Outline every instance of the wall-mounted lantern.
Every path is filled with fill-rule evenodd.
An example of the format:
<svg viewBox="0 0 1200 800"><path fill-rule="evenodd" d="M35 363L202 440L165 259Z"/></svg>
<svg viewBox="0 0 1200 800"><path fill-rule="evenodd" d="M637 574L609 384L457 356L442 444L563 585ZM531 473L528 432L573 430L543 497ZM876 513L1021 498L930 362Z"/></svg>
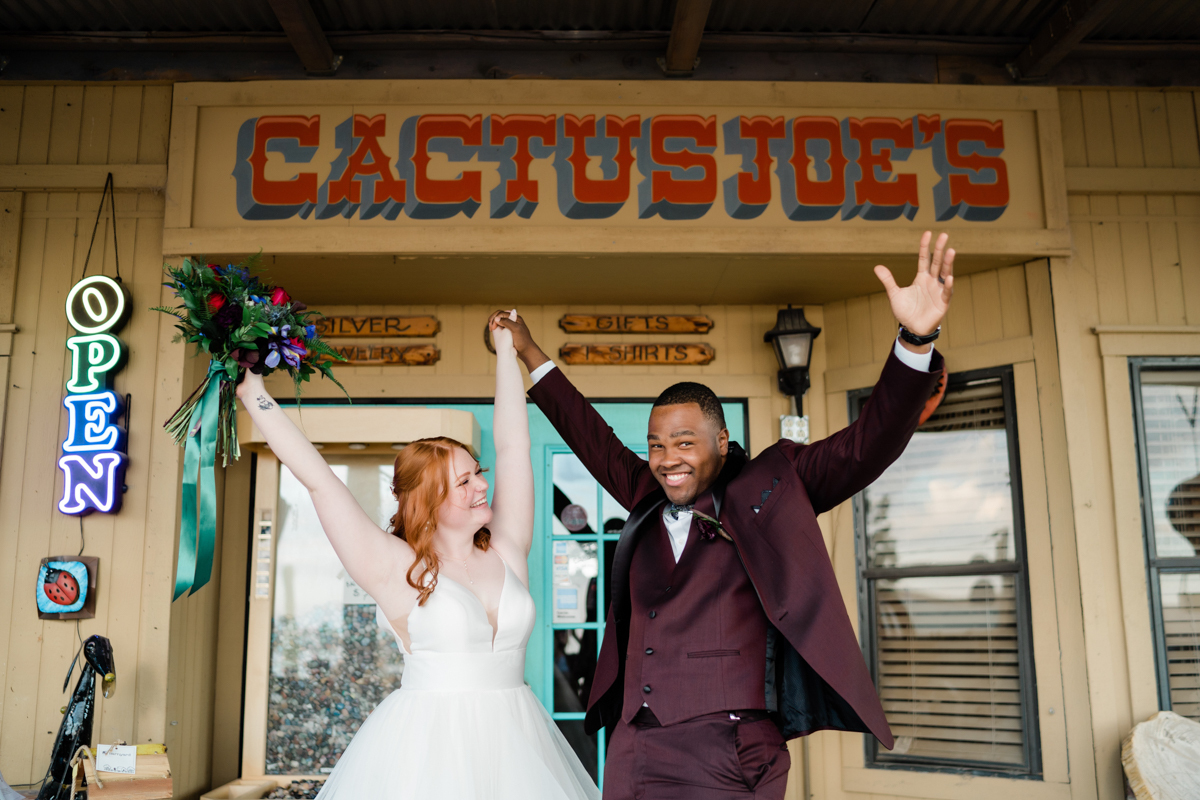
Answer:
<svg viewBox="0 0 1200 800"><path fill-rule="evenodd" d="M809 371L813 342L822 330L810 324L806 319L803 310L794 308L790 305L785 309L778 311L775 327L764 334L764 341L772 344L779 364L778 384L781 391L795 399L795 413L791 415L781 415L781 436L802 443L808 443L808 417L802 414L802 399L810 384Z"/></svg>

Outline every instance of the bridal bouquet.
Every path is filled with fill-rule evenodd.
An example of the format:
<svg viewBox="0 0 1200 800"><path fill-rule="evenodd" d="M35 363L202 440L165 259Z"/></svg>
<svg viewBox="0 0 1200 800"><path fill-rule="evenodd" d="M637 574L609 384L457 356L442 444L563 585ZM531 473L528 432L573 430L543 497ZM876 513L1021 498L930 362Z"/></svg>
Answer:
<svg viewBox="0 0 1200 800"><path fill-rule="evenodd" d="M281 369L291 374L298 402L302 383L318 372L345 390L332 374L330 360L345 360L317 336L315 321L321 315L292 299L282 287L264 285L254 273L260 258L256 255L237 265L219 266L185 258L181 266L164 268L169 280L164 285L172 289L181 302L177 307L160 306L153 309L174 316L179 333L174 340L191 343L211 357L207 376L163 426L179 445L185 446L180 542L174 598L207 584L211 574L216 522L215 456L220 449L224 466L241 456L236 427L235 386L244 368L265 376Z"/></svg>
<svg viewBox="0 0 1200 800"><path fill-rule="evenodd" d="M212 360L207 376L164 426L181 446L196 427L194 421L215 382L218 394L215 437L225 464L241 455L236 432L236 407L234 389L242 368L266 376L282 368L292 376L298 400L302 383L318 372L345 390L333 375L330 360L344 360L316 332L316 318L322 315L293 299L283 288L264 285L254 273L258 266L258 254L237 265L222 267L185 258L181 266L164 269L170 280L163 284L173 290L182 303L174 308L162 306L151 309L174 315L179 333L174 340L195 344L198 352L206 352Z"/></svg>

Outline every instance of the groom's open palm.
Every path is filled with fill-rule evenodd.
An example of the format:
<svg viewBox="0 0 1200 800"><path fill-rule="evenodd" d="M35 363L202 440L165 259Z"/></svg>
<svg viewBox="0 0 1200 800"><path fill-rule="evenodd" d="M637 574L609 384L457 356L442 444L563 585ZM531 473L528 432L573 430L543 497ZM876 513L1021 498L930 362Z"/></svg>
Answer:
<svg viewBox="0 0 1200 800"><path fill-rule="evenodd" d="M930 249L932 233L927 230L921 238L917 272L912 285L900 288L887 266L877 265L873 270L885 287L894 317L907 329L917 335L927 335L938 327L946 313L953 293L953 265L955 250L945 248L949 237L945 232L938 236L931 255Z"/></svg>

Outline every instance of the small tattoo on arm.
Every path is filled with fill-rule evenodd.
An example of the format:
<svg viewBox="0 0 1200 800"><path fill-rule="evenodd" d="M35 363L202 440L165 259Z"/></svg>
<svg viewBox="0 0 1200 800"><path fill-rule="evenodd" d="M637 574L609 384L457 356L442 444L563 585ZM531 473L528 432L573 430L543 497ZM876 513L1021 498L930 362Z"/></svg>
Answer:
<svg viewBox="0 0 1200 800"><path fill-rule="evenodd" d="M265 395L259 395L256 399L260 410L268 410L274 407L274 405Z"/></svg>

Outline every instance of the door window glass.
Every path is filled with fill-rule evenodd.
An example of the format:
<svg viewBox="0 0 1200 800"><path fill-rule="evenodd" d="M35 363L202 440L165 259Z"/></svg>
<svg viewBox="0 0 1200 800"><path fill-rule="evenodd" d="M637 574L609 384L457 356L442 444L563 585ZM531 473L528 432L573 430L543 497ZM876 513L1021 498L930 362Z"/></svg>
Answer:
<svg viewBox="0 0 1200 800"><path fill-rule="evenodd" d="M318 774L330 772L364 719L388 694L399 687L404 663L394 638L376 625L374 601L347 575L323 531L307 491L285 465L280 467L278 506L279 518L268 703L266 766L267 774ZM386 528L397 507L390 490L394 462L386 455L327 457L331 467L377 524Z"/></svg>

